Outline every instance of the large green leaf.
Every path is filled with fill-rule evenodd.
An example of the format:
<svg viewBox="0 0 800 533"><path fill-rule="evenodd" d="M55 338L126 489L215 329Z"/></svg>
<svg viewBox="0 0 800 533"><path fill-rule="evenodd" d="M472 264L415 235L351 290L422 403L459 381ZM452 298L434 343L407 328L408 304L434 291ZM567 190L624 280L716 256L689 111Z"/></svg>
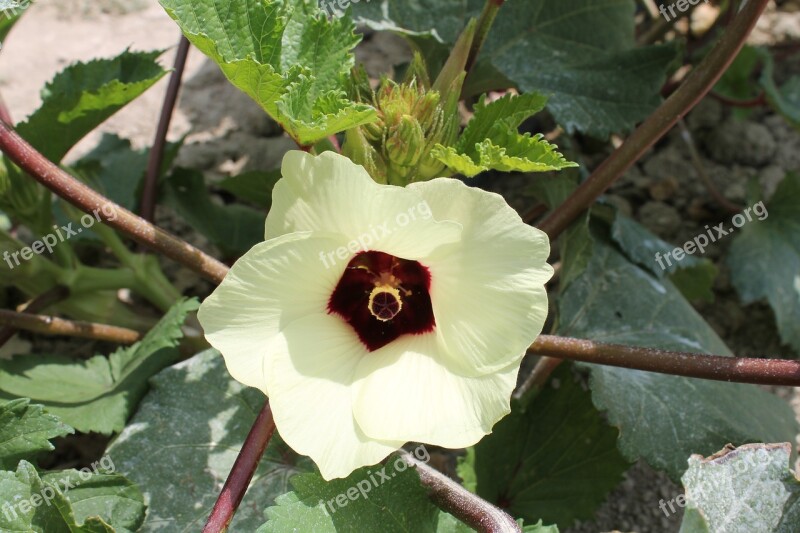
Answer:
<svg viewBox="0 0 800 533"><path fill-rule="evenodd" d="M266 172L260 171L247 172L239 175L226 178L218 184L220 188L234 195L239 199L252 204L267 211L269 210L272 200L272 191L274 186L281 177L280 169Z"/></svg>
<svg viewBox="0 0 800 533"><path fill-rule="evenodd" d="M635 48L634 21L635 2L631 0L542 0L506 2L500 10L481 53L481 58L526 92L539 92L549 96L548 108L568 132L579 131L603 138L612 133L628 130L651 113L660 102L659 90L666 78L669 66L677 57L677 48L671 44ZM436 28L435 36L447 43L452 43L468 17L477 15L484 4L482 0L383 1L357 4L354 8L355 16L376 28L424 33ZM488 73L493 69L482 66Z"/></svg>
<svg viewBox="0 0 800 533"><path fill-rule="evenodd" d="M759 81L766 94L767 100L771 106L796 128L800 128L800 76L796 75L790 77L783 85L779 86L774 79L775 61L767 49L758 49L761 57L764 63L764 67Z"/></svg>
<svg viewBox="0 0 800 533"><path fill-rule="evenodd" d="M358 469L346 478L325 482L319 474L311 473L296 476L291 479L293 491L279 497L275 505L266 511L268 520L257 533L288 533L298 531L312 531L316 533L331 533L373 531L389 533L416 532L421 533L437 531L437 524L440 511L430 502L416 472L407 468L402 458L392 456L386 466Z"/></svg>
<svg viewBox="0 0 800 533"><path fill-rule="evenodd" d="M182 218L219 248L226 257L238 257L255 245L263 240L264 213L250 207L241 205L221 205L212 201L202 173L193 170L178 168L164 181L164 203L174 209Z"/></svg>
<svg viewBox="0 0 800 533"><path fill-rule="evenodd" d="M458 473L466 480L474 480L478 495L504 508L512 515L530 521L542 519L547 523L556 523L562 528L569 526L576 520L590 518L612 488L618 484L629 465L616 449L617 431L609 426L592 404L591 394L574 381L569 368L563 367L551 382L559 386L548 386L524 407L518 403L512 406L512 413L494 427L492 433L480 441L460 464Z"/></svg>
<svg viewBox="0 0 800 533"><path fill-rule="evenodd" d="M145 508L141 494L138 489L122 476L87 468L81 471L74 470L51 472L41 476L29 462L21 461L16 472L0 471L0 501L4 502L0 508L0 532L48 533L131 533L139 530L144 520Z"/></svg>
<svg viewBox="0 0 800 533"><path fill-rule="evenodd" d="M53 450L54 448L48 440L73 433L73 429L64 424L55 416L45 413L41 405L31 405L30 399L17 399L4 404L0 404L0 469L11 469L22 459L32 459L40 452Z"/></svg>
<svg viewBox="0 0 800 533"><path fill-rule="evenodd" d="M711 533L715 532L736 533L792 533L800 531L800 483L795 475L789 468L792 445L786 444L756 444L743 446L732 450L726 449L708 458L697 455L689 458L689 468L682 478L686 491L685 502L686 512L680 533Z"/></svg>
<svg viewBox="0 0 800 533"><path fill-rule="evenodd" d="M29 396L79 431L109 434L121 430L147 389L147 379L179 358L178 341L182 336L181 327L187 314L199 307L196 299L177 303L165 316L141 341L130 347L117 350L108 357L98 355L84 361L76 362L63 356L45 355L24 355L0 362L0 398Z"/></svg>
<svg viewBox="0 0 800 533"><path fill-rule="evenodd" d="M751 215L752 221L741 227L734 236L727 262L731 272L732 283L745 303L766 299L774 311L781 339L800 353L800 326L797 321L800 310L800 215L800 174L791 173L781 182L767 207L762 203L754 205L758 212Z"/></svg>
<svg viewBox="0 0 800 533"><path fill-rule="evenodd" d="M467 125L455 146L459 151L472 154L469 150L474 150L476 145L487 139L497 140L495 136L498 130L504 130L503 125L515 130L527 119L544 109L547 99L543 95L535 93L519 95L508 94L487 104L485 94L475 106L473 117Z"/></svg>
<svg viewBox="0 0 800 533"><path fill-rule="evenodd" d="M783 400L753 385L734 384L672 376L627 369L584 364L591 374L590 382L595 406L607 412L609 421L620 429L619 447L625 457L632 461L642 457L655 468L666 471L677 480L686 468L686 460L692 453L709 454L728 443L792 441L798 430L793 413ZM728 348L668 280L659 279L627 260L602 234L604 227L579 225L569 234L563 260L565 265L589 251L590 255L587 265L571 275L571 281L564 286L559 305L559 334L597 341L701 353L730 354ZM736 408L746 404L747 409Z"/></svg>
<svg viewBox="0 0 800 533"><path fill-rule="evenodd" d="M330 20L322 15L315 0L243 0L239 2L212 0L161 0L162 5L196 47L217 63L231 82L251 97L295 139L306 146L330 135L375 120L376 114L372 107L351 102L344 93L345 81L354 62L352 51L360 39L349 16L335 17Z"/></svg>
<svg viewBox="0 0 800 533"><path fill-rule="evenodd" d="M714 280L717 274L717 269L711 261L701 257L710 241L706 233L701 233L695 237L689 249L693 254L687 254L679 261L671 254L676 247L660 239L634 220L620 213L616 213L612 227L612 238L630 260L660 279L668 275L670 279L687 299L713 301L714 296L712 290Z"/></svg>
<svg viewBox="0 0 800 533"><path fill-rule="evenodd" d="M167 72L155 60L163 52L135 52L125 51L116 58L95 60L87 63L77 63L68 67L47 84L42 93L43 105L18 127L19 133L44 155L53 161L59 162L70 149L87 134L162 78Z"/></svg>
<svg viewBox="0 0 800 533"><path fill-rule="evenodd" d="M160 530L172 532L193 532L201 529L210 511L265 398L258 390L244 387L230 377L218 352L210 350L161 372L151 380L151 388L133 419L108 450L119 472L125 473L145 491L148 507L145 531ZM264 521L264 511L276 497L288 491L288 479L294 472L311 470L307 459L293 460L294 455L276 434L261 461L248 491L232 523L230 531L255 531Z"/></svg>

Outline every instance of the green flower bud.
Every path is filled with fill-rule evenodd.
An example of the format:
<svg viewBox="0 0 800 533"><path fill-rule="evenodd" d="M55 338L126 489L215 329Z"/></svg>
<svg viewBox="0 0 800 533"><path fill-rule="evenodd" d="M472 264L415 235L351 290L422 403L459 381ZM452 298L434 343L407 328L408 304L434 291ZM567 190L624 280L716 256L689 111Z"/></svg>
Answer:
<svg viewBox="0 0 800 533"><path fill-rule="evenodd" d="M355 128L348 130L345 134L345 141L342 149L342 153L353 161L363 166L374 180L379 183L384 184L388 183L387 178L387 174L386 163L367 137L361 128Z"/></svg>
<svg viewBox="0 0 800 533"><path fill-rule="evenodd" d="M377 110L378 118L375 122L351 130L346 133L343 152L355 162L364 165L377 182L404 185L414 181L424 181L441 175L444 166L430 156L431 149L438 143L451 145L455 140L460 122L457 105L464 76L460 76L452 88L454 92L448 95L443 105L442 96L439 92L427 88L415 79L399 84L391 80L384 79L374 95L373 104Z"/></svg>
<svg viewBox="0 0 800 533"><path fill-rule="evenodd" d="M414 181L423 181L447 174L446 166L431 156L431 152L436 145L452 146L456 141L460 128L460 118L458 104L466 73L465 68L475 34L476 22L471 20L459 38L449 58L432 84L424 61L420 53L415 53L401 84L384 78L377 90L372 93L371 104L376 108L378 117L376 121L348 131L345 136L344 154L365 167L377 182L404 185ZM361 102L371 101L366 95L368 83L365 73L362 69L354 72L355 81L350 95Z"/></svg>
<svg viewBox="0 0 800 533"><path fill-rule="evenodd" d="M426 143L425 133L422 127L416 118L409 115L403 115L398 123L389 130L385 146L389 161L391 166L411 167L417 164L422 155L422 150Z"/></svg>

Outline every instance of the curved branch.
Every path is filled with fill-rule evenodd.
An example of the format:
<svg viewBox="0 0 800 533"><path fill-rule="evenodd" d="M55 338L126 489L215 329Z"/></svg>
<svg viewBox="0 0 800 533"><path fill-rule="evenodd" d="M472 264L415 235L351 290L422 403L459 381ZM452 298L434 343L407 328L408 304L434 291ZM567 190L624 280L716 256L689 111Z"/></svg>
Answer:
<svg viewBox="0 0 800 533"><path fill-rule="evenodd" d="M425 463L420 461L407 451L401 450L400 455L409 466L416 468L422 483L428 490L430 499L443 510L453 515L466 524L480 532L487 533L521 533L522 529L512 517L502 510L486 501Z"/></svg>
<svg viewBox="0 0 800 533"><path fill-rule="evenodd" d="M268 399L255 421L249 433L203 529L203 533L222 533L226 531L243 498L263 454L275 430L275 425Z"/></svg>
<svg viewBox="0 0 800 533"><path fill-rule="evenodd" d="M158 186L158 178L161 172L167 135L177 100L188 55L190 43L186 37L182 35L177 49L173 72L171 76L165 97L154 141L149 156L147 170L142 191L140 210L142 218L148 221L153 221L156 207L156 198Z"/></svg>
<svg viewBox="0 0 800 533"><path fill-rule="evenodd" d="M547 233L553 241L582 213L591 206L600 195L666 133L708 93L736 56L769 0L751 0L736 17L723 36L708 55L690 74L682 85L643 123L572 193L568 199L539 224L539 228Z"/></svg>
<svg viewBox="0 0 800 533"><path fill-rule="evenodd" d="M102 324L67 320L55 317L21 313L0 309L0 324L14 328L45 334L60 335L112 342L122 344L132 344L141 339L141 333L130 329Z"/></svg>
<svg viewBox="0 0 800 533"><path fill-rule="evenodd" d="M768 359L733 357L671 351L641 347L601 343L587 340L546 335L540 335L528 350L529 354L545 356L556 359L564 359L673 375L720 381L769 385L800 386L800 361L792 360Z"/></svg>
<svg viewBox="0 0 800 533"><path fill-rule="evenodd" d="M27 314L39 313L52 305L68 298L70 293L68 287L57 285L54 287L44 292L26 304L24 308L19 311ZM0 348L13 337L17 331L17 328L7 326L0 330Z"/></svg>
<svg viewBox="0 0 800 533"><path fill-rule="evenodd" d="M155 226L106 198L61 169L38 152L7 123L0 121L0 150L32 177L59 196L87 213L96 214L108 225L126 234L138 242L186 266L212 282L220 283L229 270L227 266L184 241ZM106 213L111 209L113 221Z"/></svg>

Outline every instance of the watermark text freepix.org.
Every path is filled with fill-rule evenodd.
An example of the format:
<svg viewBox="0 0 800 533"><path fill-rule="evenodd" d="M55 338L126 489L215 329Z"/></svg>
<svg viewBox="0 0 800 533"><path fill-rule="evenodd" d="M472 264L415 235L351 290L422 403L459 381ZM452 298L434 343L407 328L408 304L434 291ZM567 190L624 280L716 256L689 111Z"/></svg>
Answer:
<svg viewBox="0 0 800 533"><path fill-rule="evenodd" d="M397 473L405 471L409 466L402 456L398 456L393 462L394 471L387 472L387 465L379 470L374 472L367 470L367 478L360 480L353 486L327 501L321 499L319 503L325 505L332 515L339 509L348 505L351 501L355 501L360 498L369 499L369 494L372 489L381 486L385 483L396 477ZM425 446L421 444L410 453L417 459L422 462L427 463L430 459L430 455Z"/></svg>
<svg viewBox="0 0 800 533"><path fill-rule="evenodd" d="M21 266L20 258L24 261L28 261L32 259L34 254L38 255L42 255L46 250L48 254L53 252L56 245L63 242L68 239L79 234L85 229L89 229L97 222L101 221L100 213L104 214L105 220L112 221L116 220L117 214L114 206L110 204L106 204L99 208L93 210L92 214L86 214L81 217L80 221L81 227L72 227L76 223L71 222L64 226L58 226L54 225L55 232L49 234L34 242L30 246L14 252L5 251L3 254L3 260L7 263L9 268L13 270L17 266Z"/></svg>
<svg viewBox="0 0 800 533"><path fill-rule="evenodd" d="M320 0L319 5L320 8L328 18L338 18L344 15L347 8L354 4L358 4L362 0ZM365 2L369 2L371 0L364 0Z"/></svg>
<svg viewBox="0 0 800 533"><path fill-rule="evenodd" d="M754 456L750 454L743 454L743 460L735 462L733 467L738 475L746 474L750 469L763 466L763 462L769 463L769 457ZM683 509L687 503L687 499L686 494L680 494L674 498L667 500L659 499L659 507L666 517L678 512L674 504ZM699 501L704 499L707 495L702 486L697 488L692 489L692 496L694 501ZM733 511L729 511L728 517L733 516Z"/></svg>
<svg viewBox="0 0 800 533"><path fill-rule="evenodd" d="M760 222L764 220L769 216L763 201L745 209L742 213L738 213L731 218L732 227L726 228L724 222L712 227L705 225L706 232L695 236L692 240L686 241L682 247L678 247L662 255L659 251L655 255L655 260L662 270L672 266L673 258L676 263L684 259L686 255L692 255L696 252L703 254L708 245L715 242L721 238L730 234L747 223L753 221L754 214Z"/></svg>
<svg viewBox="0 0 800 533"><path fill-rule="evenodd" d="M32 4L32 0L0 0L0 14L9 19L15 17L23 11L27 9Z"/></svg>
<svg viewBox="0 0 800 533"><path fill-rule="evenodd" d="M319 257L324 266L329 269L336 264L337 259L343 261L347 259L353 254L363 251L368 251L370 246L382 238L389 235L398 229L406 226L417 219L427 220L432 217L432 211L427 202L423 201L404 212L400 212L395 218L393 226L391 220L377 226L371 226L367 232L363 233L357 238L352 240L345 246L341 246L335 250L319 253Z"/></svg>
<svg viewBox="0 0 800 533"><path fill-rule="evenodd" d="M55 482L49 482L38 492L25 499L21 499L12 503L8 501L4 502L0 508L7 522L12 522L18 520L18 514L26 515L43 504L50 506L57 495L56 489L63 494L85 482L89 481L93 476L102 473L111 474L117 470L110 456L105 456L91 464L91 468L85 467L77 471L78 479L73 475L66 474Z"/></svg>
<svg viewBox="0 0 800 533"><path fill-rule="evenodd" d="M663 3L659 5L659 10L662 15L668 22L678 16L675 12L676 7L681 13L685 13L689 9L689 5L693 6L698 4L701 0L678 0L667 6ZM708 3L708 0L703 0L704 3ZM666 12L669 11L669 14Z"/></svg>

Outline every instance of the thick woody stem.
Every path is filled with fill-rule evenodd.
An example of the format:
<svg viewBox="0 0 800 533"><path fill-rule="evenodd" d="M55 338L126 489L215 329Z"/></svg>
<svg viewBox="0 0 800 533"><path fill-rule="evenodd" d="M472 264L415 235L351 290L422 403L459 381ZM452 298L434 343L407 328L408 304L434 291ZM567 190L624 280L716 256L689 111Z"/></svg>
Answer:
<svg viewBox="0 0 800 533"><path fill-rule="evenodd" d="M599 196L662 137L709 92L736 56L759 17L770 0L751 0L736 17L723 36L708 55L691 73L683 84L643 123L571 194L569 198L539 224L539 228L547 233L553 241L579 216L594 203Z"/></svg>
<svg viewBox="0 0 800 533"><path fill-rule="evenodd" d="M26 141L7 123L0 121L0 150L32 177L59 196L85 212L98 216L108 225L124 233L140 243L186 266L212 282L220 283L229 270L224 264L182 240L159 228L109 200L61 169L37 151ZM113 220L107 216L108 211L112 212Z"/></svg>
<svg viewBox="0 0 800 533"><path fill-rule="evenodd" d="M417 459L411 454L402 450L400 453L405 462L416 469L419 475L421 483L427 488L429 497L438 507L454 516L477 531L484 533L521 533L522 529L512 517L502 510L486 501L425 463Z"/></svg>
<svg viewBox="0 0 800 533"><path fill-rule="evenodd" d="M0 325L50 335L60 335L106 341L122 344L132 344L141 339L141 333L134 330L109 325L67 320L55 317L23 313L0 309Z"/></svg>

